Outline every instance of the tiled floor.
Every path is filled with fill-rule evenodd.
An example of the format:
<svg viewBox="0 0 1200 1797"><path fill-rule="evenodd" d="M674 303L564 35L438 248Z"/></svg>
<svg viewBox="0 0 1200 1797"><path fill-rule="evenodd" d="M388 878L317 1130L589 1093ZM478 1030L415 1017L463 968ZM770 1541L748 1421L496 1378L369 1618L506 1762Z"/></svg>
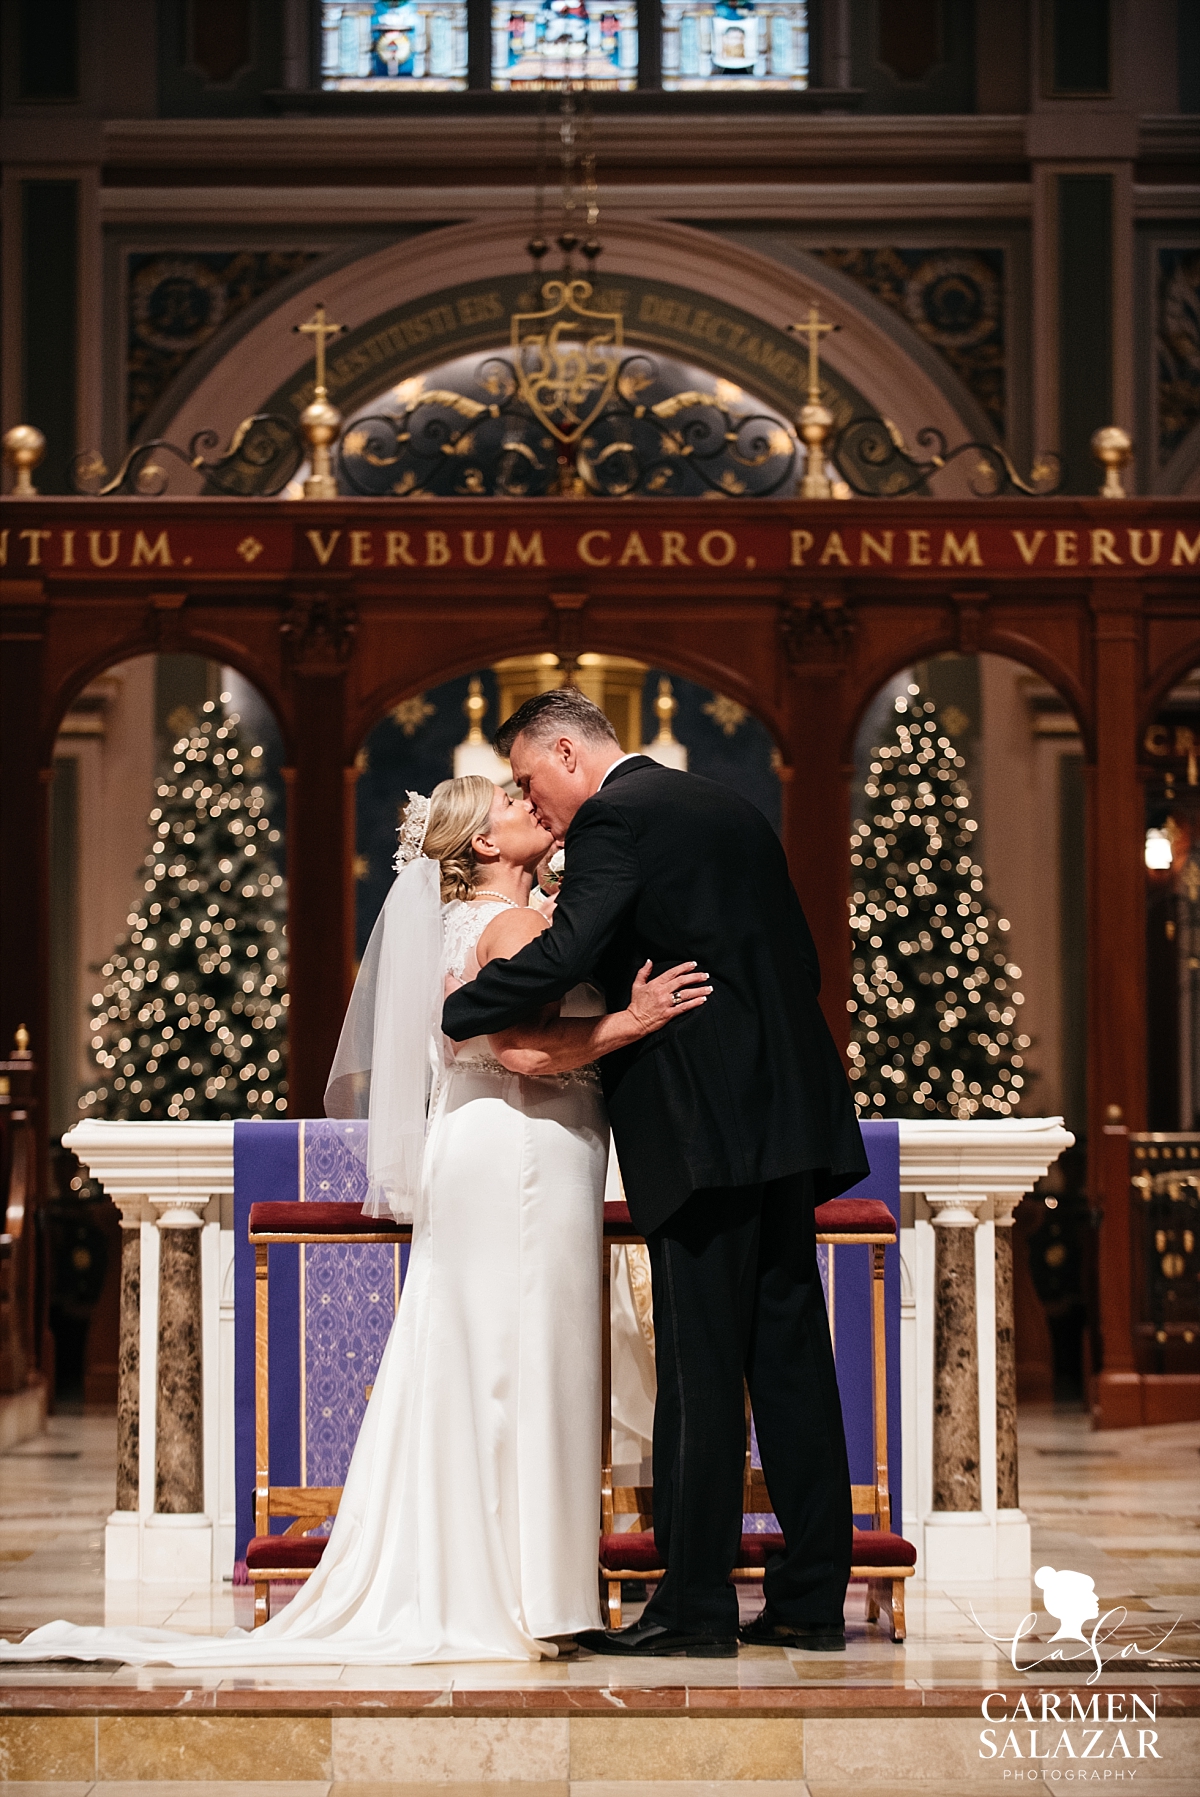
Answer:
<svg viewBox="0 0 1200 1797"><path fill-rule="evenodd" d="M1034 1560L1092 1573L1103 1609L1125 1608L1112 1645L1187 1657L1200 1657L1200 1424L1094 1434L1081 1415L1034 1411L1021 1421L1021 1499L1033 1525ZM1004 1647L988 1641L982 1629L1008 1636L1041 1595L1023 1583L934 1589L915 1579L908 1586L909 1641L902 1648L865 1622L863 1592L852 1588L847 1607L848 1652L834 1657L746 1648L736 1661L615 1662L585 1657L530 1665L371 1669L337 1667L222 1677L112 1667L0 1668L0 1684L214 1685L243 1690L249 1681L282 1689L515 1689L553 1685L776 1688L790 1686L896 1685L921 1688L986 1683L1006 1661ZM46 1436L0 1457L0 1635L66 1615L71 1621L175 1627L206 1634L251 1624L250 1592L230 1584L194 1589L104 1584L103 1523L113 1500L114 1424L109 1418L52 1418ZM1180 1681L1200 1683L1200 1673L1179 1673ZM747 1589L744 1602L752 1612L759 1598Z"/></svg>
<svg viewBox="0 0 1200 1797"><path fill-rule="evenodd" d="M248 1797L275 1790L303 1797L427 1797L434 1781L438 1797L744 1797L748 1779L759 1797L957 1796L963 1790L1004 1789L1015 1779L978 1762L979 1695L1016 1684L1002 1641L1041 1597L1025 1583L932 1588L914 1580L908 1587L909 1641L903 1648L866 1623L861 1590L847 1601L848 1652L830 1657L744 1647L736 1661L614 1661L585 1657L526 1665L203 1673L55 1664L0 1669L0 1754L9 1753L5 1797ZM1081 1416L1040 1412L1021 1419L1021 1498L1034 1526L1034 1561L1092 1573L1104 1609L1124 1607L1106 1649L1200 1659L1200 1425L1094 1435ZM58 1418L42 1439L0 1457L0 1635L61 1616L82 1622L137 1623L215 1633L251 1621L247 1589L105 1586L102 1531L113 1488L113 1425L110 1419ZM1108 1667L1099 1688L1163 1692L1165 1760L1128 1768L1155 1797L1197 1797L1200 1729L1193 1697L1200 1672L1128 1668ZM279 1731L274 1764L255 1784L197 1781L206 1767L241 1778L249 1764L244 1730ZM59 1730L64 1744L55 1783L20 1782L48 1764L28 1730ZM190 1729L188 1748L172 1747L179 1778L155 1783L170 1756L160 1730ZM476 1773L475 1739L491 1741L492 1777L484 1786L453 1782ZM533 1751L550 1783L512 1783ZM379 1770L423 1777L418 1785L369 1783ZM215 1727L229 1751L195 1745ZM131 1784L118 1763L146 1771Z"/></svg>

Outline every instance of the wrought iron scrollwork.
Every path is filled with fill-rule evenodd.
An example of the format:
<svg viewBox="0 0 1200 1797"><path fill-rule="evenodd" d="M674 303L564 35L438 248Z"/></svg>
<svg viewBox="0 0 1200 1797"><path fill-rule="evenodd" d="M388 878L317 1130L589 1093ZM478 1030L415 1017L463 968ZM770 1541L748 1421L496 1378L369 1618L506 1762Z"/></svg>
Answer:
<svg viewBox="0 0 1200 1797"><path fill-rule="evenodd" d="M96 450L80 452L72 464L73 484L78 492L92 496L159 496L167 490L170 477L166 462L170 457L202 476L205 492L235 496L273 497L279 494L301 465L308 450L297 427L281 414L266 413L250 416L237 426L225 451L210 461L206 456L221 442L218 432L206 428L194 434L185 450L161 437L133 447L111 479L102 455Z"/></svg>
<svg viewBox="0 0 1200 1797"><path fill-rule="evenodd" d="M929 425L916 433L916 449L926 452L924 460L910 450L899 430L888 418L859 416L849 420L831 441L829 456L853 492L864 497L899 497L928 490L929 480L960 457L973 454L978 458L969 478L972 493L983 499L1012 491L1045 498L1057 492L1063 479L1060 457L1045 451L1035 459L1028 481L1022 479L1007 452L1000 445L968 440L950 450L943 432Z"/></svg>
<svg viewBox="0 0 1200 1797"><path fill-rule="evenodd" d="M795 472L796 439L770 415L735 414L718 394L689 389L650 404L641 397L660 380L653 360L634 353L619 363L611 394L574 445L559 441L524 400L517 369L505 357L489 357L476 371L484 401L446 389L427 389L396 413L380 413L356 419L340 444L340 467L344 485L357 495L538 496L553 492L619 497L640 493L673 496L710 492L763 498L781 489Z"/></svg>

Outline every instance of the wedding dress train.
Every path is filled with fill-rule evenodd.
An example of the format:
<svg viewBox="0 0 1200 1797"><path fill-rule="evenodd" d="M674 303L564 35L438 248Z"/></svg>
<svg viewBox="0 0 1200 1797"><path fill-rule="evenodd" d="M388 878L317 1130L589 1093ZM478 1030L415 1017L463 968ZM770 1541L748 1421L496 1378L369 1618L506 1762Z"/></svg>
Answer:
<svg viewBox="0 0 1200 1797"><path fill-rule="evenodd" d="M172 1630L45 1625L18 1644L0 1643L3 1660L102 1659L185 1668L535 1659L556 1651L544 1638L596 1625L600 1415L600 1267L608 1127L598 1082L592 1070L535 1080L507 1073L480 1037L448 1060L435 1091L407 1278L356 1445L330 1541L315 1573L289 1604L255 1632L196 1638ZM474 970L474 945L500 905L448 905L443 917L449 974L460 981Z"/></svg>

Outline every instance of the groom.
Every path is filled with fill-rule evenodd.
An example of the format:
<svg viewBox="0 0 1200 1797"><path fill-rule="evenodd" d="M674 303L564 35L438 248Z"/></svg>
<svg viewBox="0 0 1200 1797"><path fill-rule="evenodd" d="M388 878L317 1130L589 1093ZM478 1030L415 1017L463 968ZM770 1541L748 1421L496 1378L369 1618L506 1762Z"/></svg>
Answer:
<svg viewBox="0 0 1200 1797"><path fill-rule="evenodd" d="M566 872L552 927L509 961L494 961L445 1003L442 1026L454 1041L506 1031L588 978L602 985L609 1011L626 1005L635 973L650 958L658 971L687 957L707 971L714 992L706 1005L601 1063L602 1080L632 1219L647 1238L652 1275L658 1388L653 1447L655 1537L667 1571L640 1619L622 1630L586 1630L580 1643L601 1654L736 1654L739 1600L729 1578L740 1548L745 1427L743 1377L749 1388L764 1474L786 1547L765 1572L765 1609L741 1639L829 1651L844 1648L843 1604L850 1566L852 1516L841 1410L815 1248L814 1205L861 1180L868 1168L847 1082L817 1000L819 974L815 949L776 835L758 809L721 786L624 753L604 713L571 686L531 697L502 727L495 740L543 824L565 842Z"/></svg>

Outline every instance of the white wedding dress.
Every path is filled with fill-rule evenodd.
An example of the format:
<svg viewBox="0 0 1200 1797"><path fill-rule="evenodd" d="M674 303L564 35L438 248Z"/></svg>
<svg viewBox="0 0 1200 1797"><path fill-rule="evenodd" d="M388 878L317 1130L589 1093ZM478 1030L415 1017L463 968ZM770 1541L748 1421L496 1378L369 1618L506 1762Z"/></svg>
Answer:
<svg viewBox="0 0 1200 1797"><path fill-rule="evenodd" d="M436 1661L533 1660L556 1651L546 1638L597 1625L600 1435L600 1274L608 1125L594 1070L532 1080L507 1073L482 1037L458 1046L441 1043L443 1068L435 1086L407 1279L350 1465L337 1519L320 1565L295 1598L257 1631L196 1638L170 1630L45 1625L18 1644L0 1643L2 1660L99 1659L180 1667L422 1663ZM443 908L444 969L451 984L475 976L475 943L502 905L453 903ZM592 1007L577 999L563 1010L584 1015Z"/></svg>

